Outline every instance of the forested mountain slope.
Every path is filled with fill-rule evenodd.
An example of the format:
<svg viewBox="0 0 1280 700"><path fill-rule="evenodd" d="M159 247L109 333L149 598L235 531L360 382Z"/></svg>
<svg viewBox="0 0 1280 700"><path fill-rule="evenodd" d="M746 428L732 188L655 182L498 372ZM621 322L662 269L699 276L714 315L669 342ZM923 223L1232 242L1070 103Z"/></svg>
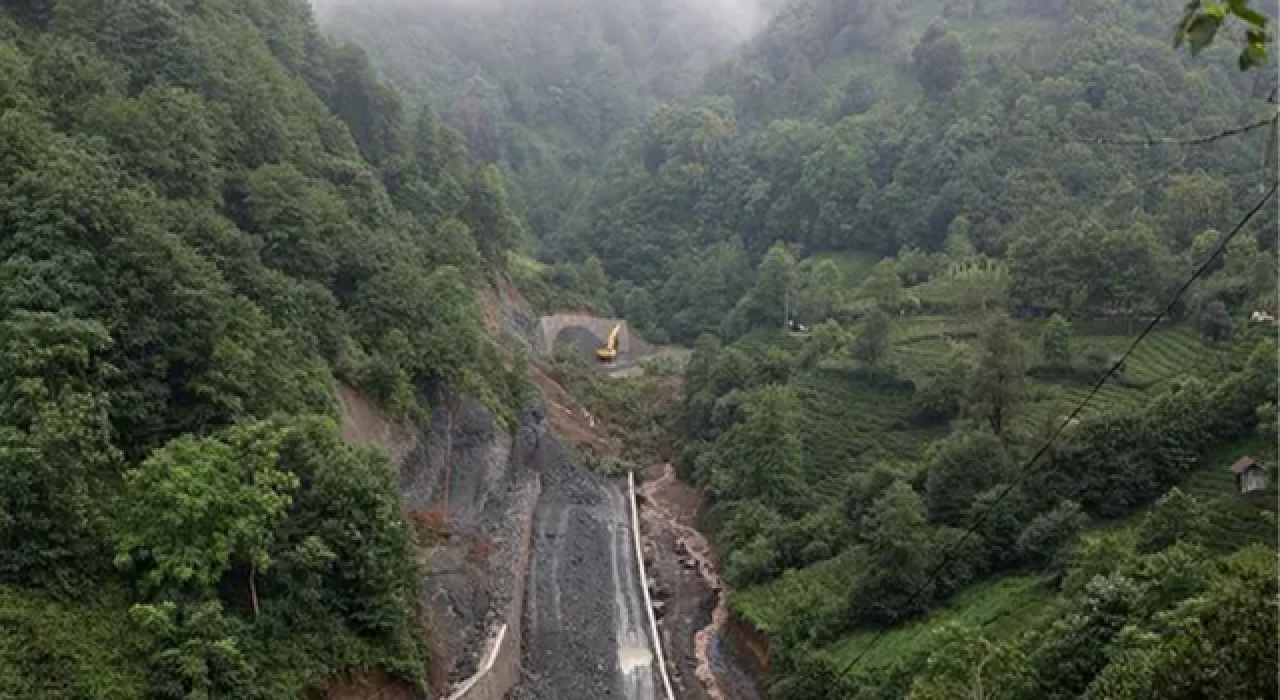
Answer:
<svg viewBox="0 0 1280 700"><path fill-rule="evenodd" d="M1256 697L1275 694L1268 640L1275 637L1274 488L1241 495L1223 471L1245 453L1275 466L1275 349L1267 327L1249 328L1253 311L1275 313L1275 218L1267 206L1212 260L1224 236L1275 182L1273 67L1239 70L1238 47L1224 40L1193 57L1169 44L1184 3L1168 0L901 2L893 0L799 0L784 5L763 30L711 71L698 95L659 106L618 142L589 188L572 193L582 213L544 242L568 264L538 272L618 313L652 336L693 344L677 422L680 474L708 491L715 504L710 519L738 614L768 633L774 696L787 699ZM1134 337L1202 263L1209 266L1136 353L1117 364ZM1026 465L1060 429L1033 472ZM1091 403L1068 422L1068 411L1092 394ZM1235 137L1198 139L1251 124Z"/></svg>
<svg viewBox="0 0 1280 700"><path fill-rule="evenodd" d="M336 426L335 378L363 388L392 414L417 414L430 390L445 384L477 396L508 418L526 397L525 378L484 334L475 293L485 265L499 265L521 236L496 169L473 166L459 137L425 110L411 117L355 47L336 45L318 34L306 3L287 0L62 0L3 3L0 20L0 611L0 698L298 698L342 670L380 668L421 685L425 655L414 612L416 556L386 459L342 445Z"/></svg>
<svg viewBox="0 0 1280 700"><path fill-rule="evenodd" d="M732 266L716 277L738 280L746 273L731 250L713 247L741 243L752 258L780 240L813 252L837 250L891 254L906 246L929 251L943 249L953 232L979 252L1001 256L1019 247L1074 235L1138 236L1137 245L1184 251L1199 231L1220 226L1243 205L1263 169L1264 131L1191 148L1170 144L1118 147L1094 140L1190 137L1250 123L1266 115L1272 71L1239 72L1231 49L1219 46L1194 61L1173 51L1167 37L1178 3L1101 1L1059 6L1036 3L842 3L818 1L790 4L742 53L715 73L704 102L659 108L593 193L590 224L577 234L574 255L597 254L608 274L647 288L673 335L690 340L701 330L716 330L738 296L698 286L725 283L697 273L702 260Z"/></svg>
<svg viewBox="0 0 1280 700"><path fill-rule="evenodd" d="M706 3L681 0L511 0L480 2L359 3L332 0L320 3L322 20L333 33L362 45L383 74L414 103L430 103L466 135L472 154L486 163L497 163L513 174L512 197L538 237L556 237L567 223L567 215L580 210L594 173L618 136L641 122L658 101L687 97L696 91L709 67L766 18L770 0L728 0Z"/></svg>
<svg viewBox="0 0 1280 700"><path fill-rule="evenodd" d="M1243 495L1228 473L1236 458L1253 454L1275 469L1275 348L1267 315L1275 309L1274 161L1265 156L1275 121L1274 73L1240 71L1232 45L1188 57L1168 45L1179 4L1101 1L1066 5L795 2L710 79L703 100L658 108L594 192L591 225L577 232L569 255L595 256L631 299L648 299L653 319L678 340L695 340L677 423L680 473L712 494L715 535L738 613L770 638L773 696L798 700L862 698L1245 698L1275 694L1274 662L1259 650L1274 634L1274 488ZM1131 356L1121 353L1202 265L1205 270ZM1251 125L1236 137L1188 141Z"/></svg>

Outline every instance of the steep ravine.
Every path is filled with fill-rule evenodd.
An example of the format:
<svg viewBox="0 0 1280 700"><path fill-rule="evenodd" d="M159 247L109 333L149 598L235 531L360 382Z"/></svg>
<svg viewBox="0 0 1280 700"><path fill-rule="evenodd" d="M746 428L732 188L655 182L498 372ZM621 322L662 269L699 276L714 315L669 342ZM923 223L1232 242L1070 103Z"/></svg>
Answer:
<svg viewBox="0 0 1280 700"><path fill-rule="evenodd" d="M703 501L701 492L681 482L669 464L651 468L638 483L642 537L649 590L659 622L658 629L675 697L684 700L755 700L764 696L749 665L741 662L729 641L727 592L710 545L697 528ZM574 658L577 652L568 649L566 662L551 663L549 645L537 641L547 617L532 610L545 607L535 596L546 584L547 574L538 553L545 548L562 554L550 562L560 570L555 580L562 596L567 587L593 601L605 581L636 583L634 556L619 545L610 550L613 570L602 572L590 553L566 567L564 553L585 553L584 543L569 547L569 535L540 540L535 527L529 603L526 607L526 660L530 668L540 664L551 678L561 675L561 663L572 664L579 679L578 685L551 683L557 692L543 693L543 697L571 697L594 678L590 660ZM644 463L664 463L665 440L640 438L633 443L625 425L614 425L608 417L620 413L602 406L600 416L593 416L535 363L534 374L546 397L554 431L580 449L615 457L624 452ZM618 630L619 668L629 672L644 667L644 689L626 688L622 697L665 697L659 684L651 689L651 650L633 651L632 638L648 640L642 629L625 635L620 629L631 628L646 615L643 608L633 611L638 598L632 593L619 596L613 620ZM544 347L564 338L566 330L577 329L589 335L582 347L588 361L595 361L593 352L615 320L560 314L539 319ZM679 378L673 377L644 388L644 400L661 415L678 394ZM646 344L628 328L623 345L630 342L629 363L662 350ZM592 500L592 507L560 518L572 523L603 513ZM565 486L594 481L577 468L565 473ZM543 504L552 503L558 489L543 472ZM617 533L631 529L617 507L610 515ZM620 483L599 479L610 500L617 501ZM609 382L645 381L611 371ZM602 658L594 663L608 665Z"/></svg>
<svg viewBox="0 0 1280 700"><path fill-rule="evenodd" d="M382 446L396 462L405 509L425 537L421 553L424 569L420 600L432 652L430 676L436 696L447 697L478 671L486 649L505 624L517 644L501 654L499 679L485 684L511 700L654 700L664 698L636 559L626 484L583 467L575 450L617 454L619 436L590 416L572 395L554 381L537 359L545 351L526 303L508 286L485 295L486 320L492 334L526 343L535 359L531 368L544 400L522 414L520 429L508 434L478 402L460 396L451 415L438 410L423 427L387 420L357 390L338 387L343 433L348 442ZM642 536L662 640L676 696L682 700L755 700L761 697L750 674L724 643L727 602L711 548L696 528L702 494L679 481L669 464L654 468L638 486ZM373 698L389 689L374 678L357 677L343 686L334 685L335 698ZM498 699L487 690L475 697Z"/></svg>
<svg viewBox="0 0 1280 700"><path fill-rule="evenodd" d="M754 673L728 642L729 628L728 592L709 541L696 527L704 499L699 491L679 480L672 465L664 463L648 469L638 492L641 502L642 529L645 535L646 558L656 591L662 600L664 644L678 677L674 679L679 697L703 700L758 700L764 696Z"/></svg>
<svg viewBox="0 0 1280 700"><path fill-rule="evenodd" d="M387 420L361 393L345 386L338 389L344 439L353 444L376 445L388 451L396 465L402 501L407 515L418 531L422 572L418 601L431 651L429 677L435 695L443 696L474 673L487 642L508 619L522 586L530 525L539 496L541 468L559 456L540 408L526 410L514 436L502 428L485 408L475 401L461 396L451 416L438 409L425 426ZM365 697L354 693L343 697Z"/></svg>

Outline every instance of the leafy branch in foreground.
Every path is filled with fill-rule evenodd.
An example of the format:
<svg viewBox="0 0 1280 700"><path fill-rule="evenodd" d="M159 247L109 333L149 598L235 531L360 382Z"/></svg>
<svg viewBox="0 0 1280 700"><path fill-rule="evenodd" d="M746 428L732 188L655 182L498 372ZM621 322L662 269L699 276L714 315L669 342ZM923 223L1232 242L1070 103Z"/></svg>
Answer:
<svg viewBox="0 0 1280 700"><path fill-rule="evenodd" d="M1229 17L1233 17L1246 25L1242 49L1238 59L1240 70L1248 70L1263 65L1268 56L1267 45L1274 42L1274 37L1268 28L1268 17L1250 5L1249 0L1228 0L1224 3L1215 1L1190 0L1185 8L1174 38L1175 49L1186 42L1192 55L1196 55L1213 42L1220 29L1226 24Z"/></svg>

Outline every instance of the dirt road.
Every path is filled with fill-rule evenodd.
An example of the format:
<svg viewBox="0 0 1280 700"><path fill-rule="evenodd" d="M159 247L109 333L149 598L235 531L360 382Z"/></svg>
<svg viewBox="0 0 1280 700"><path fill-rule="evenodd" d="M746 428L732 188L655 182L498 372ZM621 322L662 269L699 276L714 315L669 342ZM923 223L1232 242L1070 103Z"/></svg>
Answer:
<svg viewBox="0 0 1280 700"><path fill-rule="evenodd" d="M525 615L523 665L527 676L510 697L514 700L599 700L610 697L631 700L658 700L660 684L654 673L655 656L647 632L647 619L638 579L627 500L617 485L596 474L567 464L544 471L542 497L536 510Z"/></svg>

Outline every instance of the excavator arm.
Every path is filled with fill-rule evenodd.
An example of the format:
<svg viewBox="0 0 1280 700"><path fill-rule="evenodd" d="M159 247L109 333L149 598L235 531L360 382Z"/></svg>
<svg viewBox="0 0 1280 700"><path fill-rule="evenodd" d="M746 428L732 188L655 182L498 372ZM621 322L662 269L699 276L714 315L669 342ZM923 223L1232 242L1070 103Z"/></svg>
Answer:
<svg viewBox="0 0 1280 700"><path fill-rule="evenodd" d="M610 362L616 359L618 346L618 338L621 327L620 323L614 326L609 334L605 345L597 349L596 353L598 360L606 362Z"/></svg>

